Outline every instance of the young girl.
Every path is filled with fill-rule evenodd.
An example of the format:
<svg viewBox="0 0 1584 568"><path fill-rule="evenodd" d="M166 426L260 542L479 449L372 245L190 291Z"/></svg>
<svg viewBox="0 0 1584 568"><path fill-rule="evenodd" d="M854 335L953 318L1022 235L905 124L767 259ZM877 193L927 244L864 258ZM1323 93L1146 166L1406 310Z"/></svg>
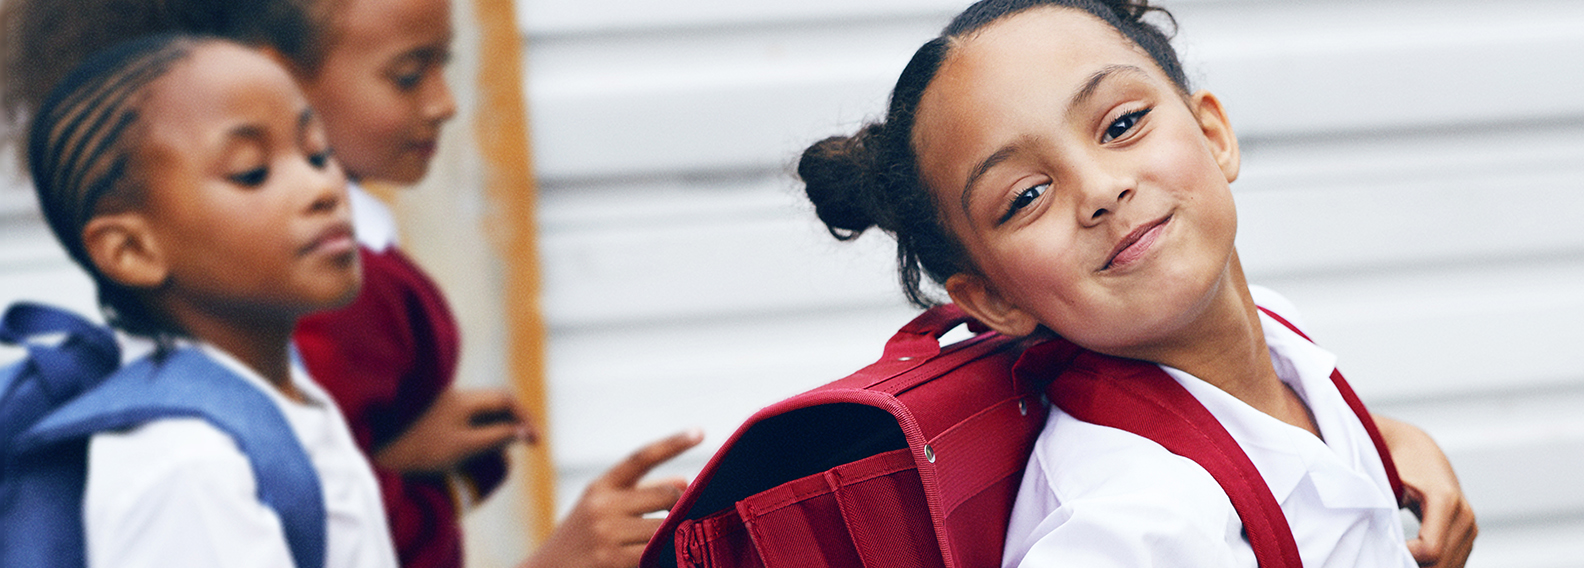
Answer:
<svg viewBox="0 0 1584 568"><path fill-rule="evenodd" d="M54 67L97 45L145 33L175 30L223 35L264 47L285 59L324 122L331 144L352 179L409 184L424 178L442 127L456 109L443 75L452 36L448 0L322 0L317 2L204 0L64 3L28 0L6 2L7 55L6 100L13 111L36 107L35 92L55 80ZM457 326L437 286L396 247L396 228L388 208L353 185L350 196L364 272L364 287L351 306L303 319L295 338L306 365L346 413L356 438L375 464L402 564L410 568L461 566L460 513L449 480L459 478L478 495L488 494L504 477L500 447L531 436L507 392L451 389L459 350ZM630 566L660 521L641 516L671 506L679 490L671 484L637 485L647 470L697 443L696 433L669 437L642 449L591 487L533 560L550 565L582 564ZM32 62L50 60L49 68Z"/></svg>
<svg viewBox="0 0 1584 568"><path fill-rule="evenodd" d="M323 126L285 69L258 52L227 41L186 36L156 36L110 50L88 61L40 107L29 137L29 164L43 213L63 247L92 276L111 324L130 334L153 339L154 351L126 369L153 369L154 379L131 387L195 393L217 380L265 395L259 429L276 423L280 443L258 447L226 420L168 417L90 436L81 509L87 561L90 566L288 566L308 563L294 517L277 504L282 493L322 493L316 530L322 567L392 567L395 559L375 479L334 404L290 354L290 336L302 315L347 303L358 291L360 274L343 173L331 157ZM305 482L282 488L256 475L287 455L305 454L313 469ZM173 377L160 374L178 367L200 370Z"/></svg>
<svg viewBox="0 0 1584 568"><path fill-rule="evenodd" d="M1285 516L1305 566L1416 566L1398 522L1396 501L1361 418L1351 411L1330 379L1335 359L1256 305L1289 319L1295 316L1283 298L1246 284L1235 248L1236 217L1229 186L1240 169L1238 147L1225 111L1212 93L1191 91L1167 37L1144 17L1157 9L1144 3L1083 0L985 0L969 8L915 55L898 81L886 119L847 137L828 138L805 151L799 170L818 214L835 236L847 240L875 225L896 235L905 291L916 304L930 303L919 282L923 274L943 286L954 303L1000 333L1018 336L1052 333L1100 354L1157 363L1223 426L1256 466ZM1054 408L1029 462L1008 531L1003 563L1008 566L1248 566L1256 561L1242 524L1223 488L1199 465L1137 435L1088 423ZM1415 550L1426 564L1461 566L1475 533L1471 512L1459 497L1434 506L1453 521L1424 529L1455 542L1431 553Z"/></svg>

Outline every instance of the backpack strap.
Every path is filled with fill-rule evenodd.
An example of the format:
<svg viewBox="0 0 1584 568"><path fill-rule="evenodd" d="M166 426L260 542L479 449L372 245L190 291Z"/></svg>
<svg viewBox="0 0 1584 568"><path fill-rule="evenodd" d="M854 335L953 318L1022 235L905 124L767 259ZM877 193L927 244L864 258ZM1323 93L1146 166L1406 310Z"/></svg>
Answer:
<svg viewBox="0 0 1584 568"><path fill-rule="evenodd" d="M1380 456L1389 484L1393 491L1396 502L1400 505L1404 503L1405 491L1393 459L1375 422L1359 398L1337 368L1332 370L1331 379L1341 395L1352 411L1357 415ZM1314 341L1289 321L1270 310L1260 306L1262 312L1306 340Z"/></svg>
<svg viewBox="0 0 1584 568"><path fill-rule="evenodd" d="M112 332L69 311L36 303L18 302L11 305L0 319L0 342L24 347L28 353L20 360L0 370L0 566L85 566L80 506L85 444L70 444L46 455L34 455L25 460L17 458L13 441L53 409L103 381L120 364L120 350Z"/></svg>
<svg viewBox="0 0 1584 568"><path fill-rule="evenodd" d="M1042 344L1030 348L1018 364L1019 373L1038 373L1043 369L1061 373L1046 388L1047 397L1064 411L1085 422L1117 428L1155 441L1173 453L1191 459L1205 469L1226 492L1242 522L1260 568L1299 568L1303 565L1286 517L1256 467L1221 424L1191 394L1156 365L1140 361L1111 357L1088 351L1074 352L1063 340L1053 349Z"/></svg>
<svg viewBox="0 0 1584 568"><path fill-rule="evenodd" d="M324 564L326 517L322 489L312 463L280 410L268 396L195 348L181 348L157 357L144 358L123 368L98 386L50 414L19 438L15 450L18 454L44 449L56 444L85 439L98 432L131 428L152 420L175 417L201 417L229 435L248 458L258 486L258 499L279 514L295 566L299 568L321 568Z"/></svg>
<svg viewBox="0 0 1584 568"><path fill-rule="evenodd" d="M48 412L97 384L117 368L120 362L120 350L111 331L69 311L36 303L19 302L10 306L0 320L0 342L26 347L27 356L0 375L0 447L9 447L11 441ZM64 333L64 338L52 345L34 342L45 337ZM0 464L6 458L0 455Z"/></svg>

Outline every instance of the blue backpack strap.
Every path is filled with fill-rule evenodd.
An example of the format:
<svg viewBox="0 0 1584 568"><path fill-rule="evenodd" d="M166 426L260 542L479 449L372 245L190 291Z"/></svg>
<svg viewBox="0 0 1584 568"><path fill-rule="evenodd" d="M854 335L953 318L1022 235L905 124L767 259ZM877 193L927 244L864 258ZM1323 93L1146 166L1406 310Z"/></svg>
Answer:
<svg viewBox="0 0 1584 568"><path fill-rule="evenodd" d="M10 442L50 411L97 384L118 367L120 360L120 351L112 332L69 311L40 304L19 302L10 306L0 320L0 343L25 346L28 356L0 372L0 447L10 447ZM58 333L65 335L53 345L33 342Z"/></svg>
<svg viewBox="0 0 1584 568"><path fill-rule="evenodd" d="M232 437L251 465L257 484L259 500L278 514L297 568L323 568L326 538L326 515L320 481L307 454L276 404L265 394L195 348L184 348L134 362L39 422L17 440L16 452L28 452L75 440L85 439L97 432L130 428L152 420L173 417L201 417Z"/></svg>
<svg viewBox="0 0 1584 568"><path fill-rule="evenodd" d="M0 319L0 342L26 347L27 356L0 371L0 566L84 566L80 501L86 454L86 443L64 444L50 452L19 459L13 441L48 413L79 394L97 385L120 365L120 350L111 331L69 311L35 303L19 302L9 307Z"/></svg>

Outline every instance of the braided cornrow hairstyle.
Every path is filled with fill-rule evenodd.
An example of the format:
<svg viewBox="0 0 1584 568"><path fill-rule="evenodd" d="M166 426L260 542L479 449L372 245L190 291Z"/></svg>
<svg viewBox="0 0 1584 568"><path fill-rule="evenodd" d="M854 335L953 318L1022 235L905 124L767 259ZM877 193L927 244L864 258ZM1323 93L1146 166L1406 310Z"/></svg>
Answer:
<svg viewBox="0 0 1584 568"><path fill-rule="evenodd" d="M179 333L149 310L137 292L106 277L97 268L87 252L81 231L94 216L136 208L142 198L133 161L139 130L139 107L149 86L191 55L197 46L214 38L161 34L125 43L88 59L64 79L45 100L28 133L27 160L42 212L52 231L74 261L88 272L96 284L99 302L111 324L130 333L158 338Z"/></svg>
<svg viewBox="0 0 1584 568"><path fill-rule="evenodd" d="M139 37L163 34L184 34L221 37L254 47L268 47L292 63L295 72L316 73L332 40L330 16L340 0L5 0L0 3L0 110L0 121L16 128L19 136L27 131L26 120L41 106L46 95L72 69L94 54Z"/></svg>
<svg viewBox="0 0 1584 568"><path fill-rule="evenodd" d="M964 247L941 223L932 192L923 184L912 142L915 114L923 94L956 42L999 20L1035 7L1054 6L1081 10L1097 17L1147 53L1185 97L1190 88L1181 64L1170 43L1171 35L1146 18L1158 13L1175 29L1175 22L1170 13L1143 0L981 0L955 17L939 36L920 47L903 70L891 94L885 120L866 124L851 136L831 136L812 145L802 153L797 171L817 215L837 240L853 240L872 227L880 229L896 238L899 279L906 297L914 305L926 308L941 302L923 290L923 277L942 285L951 275L972 270Z"/></svg>

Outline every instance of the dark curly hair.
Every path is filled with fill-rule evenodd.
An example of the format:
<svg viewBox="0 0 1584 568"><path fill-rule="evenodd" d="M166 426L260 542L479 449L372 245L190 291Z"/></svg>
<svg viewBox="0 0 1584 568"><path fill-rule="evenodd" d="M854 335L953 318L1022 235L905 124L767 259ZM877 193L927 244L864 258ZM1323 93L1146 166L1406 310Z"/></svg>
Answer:
<svg viewBox="0 0 1584 568"><path fill-rule="evenodd" d="M1170 13L1143 0L982 0L955 17L939 36L920 47L904 69L891 94L888 111L883 121L868 123L851 136L834 136L817 142L804 151L796 169L817 215L838 240L850 240L875 227L896 237L899 278L909 302L923 308L939 303L922 289L924 276L941 285L952 275L970 270L964 247L941 223L932 194L923 183L912 140L915 116L920 99L957 40L1003 18L1037 7L1052 6L1082 10L1099 18L1147 53L1182 93L1189 93L1189 86L1177 54L1170 44L1171 35L1145 17L1157 12L1175 28L1175 22Z"/></svg>
<svg viewBox="0 0 1584 568"><path fill-rule="evenodd" d="M157 35L122 44L89 58L63 79L43 102L28 135L28 165L43 216L66 252L94 279L101 307L112 325L127 332L163 340L183 333L152 310L138 291L106 277L93 262L83 240L83 228L96 216L133 209L140 204L144 193L139 184L134 151L140 135L140 107L149 87L184 61L201 45L221 39L194 36Z"/></svg>

